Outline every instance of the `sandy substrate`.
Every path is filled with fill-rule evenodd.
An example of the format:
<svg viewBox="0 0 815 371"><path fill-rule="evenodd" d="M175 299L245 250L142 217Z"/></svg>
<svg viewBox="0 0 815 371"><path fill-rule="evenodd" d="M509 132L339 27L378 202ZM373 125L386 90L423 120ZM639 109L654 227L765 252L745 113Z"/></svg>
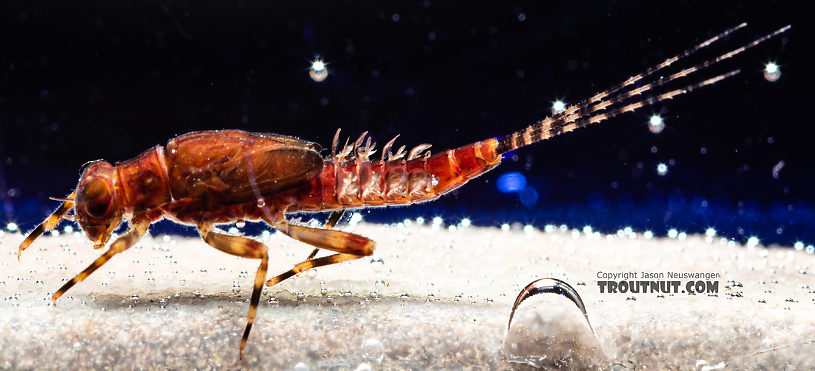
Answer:
<svg viewBox="0 0 815 371"><path fill-rule="evenodd" d="M608 236L586 230L533 230L419 225L415 223L391 225L356 224L352 230L378 242L375 257L318 269L264 290L257 319L242 361L237 356L257 262L229 256L209 247L198 239L163 236L146 237L140 244L111 261L52 305L49 295L100 255L77 233L41 237L17 262L16 253L22 235L5 232L0 240L0 368L187 368L382 369L407 368L511 368L530 364L579 368L590 366L625 369L815 369L815 255L789 248L736 245L718 237L684 236L646 239L642 234L622 232ZM719 272L717 295L600 293L597 272L644 272ZM506 328L512 302L525 285L540 277L556 277L571 283L583 298L596 336L592 335L576 306L557 295L538 295L521 304L508 339ZM276 233L258 237L271 248L270 276L286 270L310 253L310 248Z"/></svg>

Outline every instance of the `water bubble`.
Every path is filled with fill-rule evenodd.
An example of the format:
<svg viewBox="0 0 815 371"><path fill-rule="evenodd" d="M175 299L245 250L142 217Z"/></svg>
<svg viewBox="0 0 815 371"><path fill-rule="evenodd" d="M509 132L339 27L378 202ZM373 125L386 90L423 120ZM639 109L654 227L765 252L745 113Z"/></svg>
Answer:
<svg viewBox="0 0 815 371"><path fill-rule="evenodd" d="M358 224L362 222L363 218L362 214L357 212L352 214L350 219L349 220L349 225L353 226Z"/></svg>
<svg viewBox="0 0 815 371"><path fill-rule="evenodd" d="M241 290L240 285L238 281L233 281L232 292L233 294L237 294L240 293Z"/></svg>
<svg viewBox="0 0 815 371"><path fill-rule="evenodd" d="M244 228L246 224L244 220L240 220L236 222L236 227L239 228Z"/></svg>
<svg viewBox="0 0 815 371"><path fill-rule="evenodd" d="M708 228L705 232L705 235L708 237L714 237L716 234L717 233L715 229L711 227L712 228Z"/></svg>
<svg viewBox="0 0 815 371"><path fill-rule="evenodd" d="M771 82L775 82L780 78L781 74L780 67L776 63L772 62L768 62L765 67L764 72L764 77L767 81Z"/></svg>
<svg viewBox="0 0 815 371"><path fill-rule="evenodd" d="M359 364L355 370L356 371L367 371L372 370L372 368L368 363L362 362L364 363Z"/></svg>
<svg viewBox="0 0 815 371"><path fill-rule="evenodd" d="M384 356L384 346L382 342L378 340L373 338L369 338L363 343L362 348L363 358L367 361L374 362L378 364L383 360Z"/></svg>
<svg viewBox="0 0 815 371"><path fill-rule="evenodd" d="M441 226L443 222L443 219L440 217L437 216L432 219L432 225L435 227Z"/></svg>
<svg viewBox="0 0 815 371"><path fill-rule="evenodd" d="M15 232L18 230L18 226L17 224L13 222L9 222L6 227L9 232Z"/></svg>
<svg viewBox="0 0 815 371"><path fill-rule="evenodd" d="M515 301L508 325L508 329L504 344L505 353L509 362L525 364L533 367L552 369L557 368L578 369L601 368L608 364L606 355L602 351L589 322L583 302L576 290L562 280L551 278L544 278L532 282L521 291ZM540 295L533 301L519 309L520 304L536 294L556 294L554 295Z"/></svg>
<svg viewBox="0 0 815 371"><path fill-rule="evenodd" d="M73 351L76 352L80 351L81 349L81 343L77 342L76 341L73 345Z"/></svg>
<svg viewBox="0 0 815 371"><path fill-rule="evenodd" d="M381 272L383 269L384 265L384 261L383 259L379 257L374 257L376 258L372 258L370 262L372 267L375 272Z"/></svg>
<svg viewBox="0 0 815 371"><path fill-rule="evenodd" d="M315 59L312 64L309 70L309 75L312 80L316 82L322 82L327 78L328 74L328 70L326 65L323 61L319 59Z"/></svg>
<svg viewBox="0 0 815 371"><path fill-rule="evenodd" d="M657 171L658 175L663 176L664 176L667 174L668 170L668 166L664 163L659 163L657 166Z"/></svg>
<svg viewBox="0 0 815 371"><path fill-rule="evenodd" d="M678 236L679 232L675 229L670 229L668 232L668 237L672 239L676 239Z"/></svg>
<svg viewBox="0 0 815 371"><path fill-rule="evenodd" d="M559 113L565 110L566 106L564 102L560 100L556 100L552 105L552 113L555 114Z"/></svg>
<svg viewBox="0 0 815 371"><path fill-rule="evenodd" d="M424 224L425 220L423 217L417 217L416 219L416 223L420 225Z"/></svg>
<svg viewBox="0 0 815 371"><path fill-rule="evenodd" d="M309 367L304 363L302 362L298 362L294 367L294 371L309 371Z"/></svg>
<svg viewBox="0 0 815 371"><path fill-rule="evenodd" d="M650 132L654 134L658 134L662 132L664 130L665 126L663 119L659 115L655 114L654 115L653 114L649 120L649 122L648 127Z"/></svg>
<svg viewBox="0 0 815 371"><path fill-rule="evenodd" d="M798 241L799 242L795 242L794 247L795 250L798 251L803 251L804 247L804 244L802 242Z"/></svg>
<svg viewBox="0 0 815 371"><path fill-rule="evenodd" d="M73 233L74 230L72 226L68 225L63 228L63 232L67 234L69 234Z"/></svg>
<svg viewBox="0 0 815 371"><path fill-rule="evenodd" d="M463 218L460 223L460 226L465 228L470 226L471 224L471 222L469 218Z"/></svg>
<svg viewBox="0 0 815 371"><path fill-rule="evenodd" d="M264 199L261 198L257 200L257 206L258 208L262 208L265 207L266 204Z"/></svg>

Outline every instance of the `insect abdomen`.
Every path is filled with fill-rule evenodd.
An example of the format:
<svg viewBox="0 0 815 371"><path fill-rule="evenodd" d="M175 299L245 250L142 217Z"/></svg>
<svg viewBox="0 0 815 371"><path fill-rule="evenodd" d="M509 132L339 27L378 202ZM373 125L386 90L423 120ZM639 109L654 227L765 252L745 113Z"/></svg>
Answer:
<svg viewBox="0 0 815 371"><path fill-rule="evenodd" d="M414 158L410 160L370 161L362 161L356 160L341 162L326 160L320 175L312 183L310 187L301 190L302 194L294 198L301 201L288 206L288 212L329 210L391 205L402 205L433 200L497 166L500 162L500 155L496 152L497 140L489 139L455 149L441 152L429 157Z"/></svg>

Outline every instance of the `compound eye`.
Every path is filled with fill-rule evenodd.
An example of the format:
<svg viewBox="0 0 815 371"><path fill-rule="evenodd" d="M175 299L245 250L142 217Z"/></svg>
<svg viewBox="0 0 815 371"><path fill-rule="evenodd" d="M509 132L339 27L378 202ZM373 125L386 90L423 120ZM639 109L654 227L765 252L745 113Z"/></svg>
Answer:
<svg viewBox="0 0 815 371"><path fill-rule="evenodd" d="M85 202L85 208L89 216L96 218L101 218L107 215L112 206L112 202L111 191L106 181L102 179L96 179L89 182L82 191L82 198Z"/></svg>

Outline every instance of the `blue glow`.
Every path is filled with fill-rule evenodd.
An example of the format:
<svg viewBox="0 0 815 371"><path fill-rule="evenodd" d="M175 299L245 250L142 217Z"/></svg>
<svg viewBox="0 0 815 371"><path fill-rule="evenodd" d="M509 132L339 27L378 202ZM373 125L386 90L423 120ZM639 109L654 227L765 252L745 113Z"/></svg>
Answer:
<svg viewBox="0 0 815 371"><path fill-rule="evenodd" d="M527 207L533 207L537 202L539 197L537 192L534 188L530 187L524 187L519 193L519 197L521 204Z"/></svg>
<svg viewBox="0 0 815 371"><path fill-rule="evenodd" d="M526 180L525 176L520 173L516 172L510 172L503 174L497 179L496 186L499 191L503 193L509 193L516 192L520 191L526 187Z"/></svg>

